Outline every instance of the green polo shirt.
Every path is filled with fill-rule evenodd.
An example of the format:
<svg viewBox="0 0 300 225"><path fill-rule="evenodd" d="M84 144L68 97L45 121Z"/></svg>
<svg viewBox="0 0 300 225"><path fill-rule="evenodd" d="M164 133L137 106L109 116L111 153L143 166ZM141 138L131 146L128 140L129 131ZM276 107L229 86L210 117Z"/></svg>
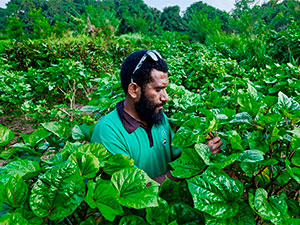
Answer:
<svg viewBox="0 0 300 225"><path fill-rule="evenodd" d="M91 142L101 142L107 150L113 154L123 154L133 159L134 159L135 166L143 170L152 178L158 177L166 172L170 169L168 163L175 159L180 153L180 149L171 146L171 141L174 134L169 125L167 117L165 115L162 124L154 125L149 129L141 124L138 126L132 126L132 124L139 123L131 117L131 116L122 110L120 111L120 105L118 109L116 109L104 117L96 124L91 140ZM125 113L125 117L121 114Z"/></svg>

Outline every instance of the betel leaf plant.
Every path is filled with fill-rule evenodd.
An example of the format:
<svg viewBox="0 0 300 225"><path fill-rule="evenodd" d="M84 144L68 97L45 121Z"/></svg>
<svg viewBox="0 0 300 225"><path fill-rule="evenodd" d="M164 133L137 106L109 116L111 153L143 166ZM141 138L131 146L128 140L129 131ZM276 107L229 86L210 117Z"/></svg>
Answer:
<svg viewBox="0 0 300 225"><path fill-rule="evenodd" d="M185 44L179 34L167 33L164 38L142 39L135 45L128 41L121 44L114 41L99 43L87 42L83 45L77 42L73 44L29 42L16 44L10 49L6 63L0 65L2 85L1 105L19 108L28 116L43 122L34 132L19 136L4 126L0 126L0 156L2 164L0 170L0 223L11 224L197 224L299 224L300 149L299 110L299 66L292 64L272 64L259 68L249 69L246 65L225 57L215 50L198 43ZM119 79L119 66L125 56L135 48L141 48L140 43L146 48L159 50L168 63L170 84L168 90L171 99L164 108L176 133L172 144L182 149L181 156L171 163L173 177L182 178L181 183L167 179L160 187L142 171L134 167L134 161L123 155L111 155L102 145L89 142L92 131L90 112L98 112L95 117L101 117L115 108L115 104L124 98ZM214 155L204 143L210 138L209 131L223 140L222 150ZM74 98L75 89L77 95L86 98L89 102L72 116L66 104L83 103ZM81 124L75 120L80 113L85 113L87 124ZM91 95L91 87L98 89ZM14 71L18 64L21 71ZM46 61L41 55L48 54ZM64 92L63 98L58 94ZM20 60L15 57L21 55Z"/></svg>
<svg viewBox="0 0 300 225"><path fill-rule="evenodd" d="M293 97L289 97L282 92L278 92L278 96L270 96L256 89L255 85L247 80L240 79L244 84L245 88L233 92L231 102L227 107L206 109L198 107L193 115L186 121L182 121L173 141L174 145L182 148L182 154L178 159L171 163L173 176L187 179L195 208L204 213L205 224L254 224L258 223L283 224L299 223L299 180L299 163L300 137L299 133L300 105ZM212 132L216 135L220 136L223 142L222 150L216 154L212 154L209 148L203 143L209 139L208 132ZM177 123L184 117L176 117ZM194 105L199 105L197 100Z"/></svg>

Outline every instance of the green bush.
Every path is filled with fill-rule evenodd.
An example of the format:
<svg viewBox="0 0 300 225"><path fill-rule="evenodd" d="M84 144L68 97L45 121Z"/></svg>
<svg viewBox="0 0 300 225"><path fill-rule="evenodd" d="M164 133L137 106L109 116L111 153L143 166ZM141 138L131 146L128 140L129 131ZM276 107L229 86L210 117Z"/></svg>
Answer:
<svg viewBox="0 0 300 225"><path fill-rule="evenodd" d="M7 21L8 23L7 27L6 28L6 32L9 38L12 39L20 40L23 36L24 35L23 30L23 24L21 20L20 22L20 19L16 17L8 17Z"/></svg>

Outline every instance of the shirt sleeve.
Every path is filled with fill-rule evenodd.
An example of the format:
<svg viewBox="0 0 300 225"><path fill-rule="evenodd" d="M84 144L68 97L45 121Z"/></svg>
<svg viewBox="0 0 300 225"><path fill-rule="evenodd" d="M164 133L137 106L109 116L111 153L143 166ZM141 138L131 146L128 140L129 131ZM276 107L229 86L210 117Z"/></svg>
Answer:
<svg viewBox="0 0 300 225"><path fill-rule="evenodd" d="M109 124L105 123L101 123L101 121L99 121L97 125L95 127L94 131L92 135L91 142L93 143L97 142L102 144L109 152L115 155L116 154L122 154L127 156L130 157L128 150L127 150L123 139L124 139L118 131L112 128Z"/></svg>

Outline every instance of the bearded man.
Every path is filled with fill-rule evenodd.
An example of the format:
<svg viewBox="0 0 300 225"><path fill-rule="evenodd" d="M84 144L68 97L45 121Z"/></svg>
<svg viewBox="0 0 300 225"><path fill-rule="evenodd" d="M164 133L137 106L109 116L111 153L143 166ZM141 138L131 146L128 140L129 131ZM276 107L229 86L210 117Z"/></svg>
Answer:
<svg viewBox="0 0 300 225"><path fill-rule="evenodd" d="M95 127L92 137L91 142L101 142L107 150L113 154L123 154L133 159L136 167L142 169L152 178L161 184L168 176L170 179L177 180L170 173L169 163L180 155L180 149L172 146L171 143L174 133L170 127L167 116L163 113L163 106L169 99L166 89L168 85L168 67L165 61L157 51L153 50L142 50L131 53L124 61L121 68L121 81L122 87L125 93L125 100L116 104L116 109L101 119ZM219 137L213 137L207 144L214 153L219 151L222 144Z"/></svg>

